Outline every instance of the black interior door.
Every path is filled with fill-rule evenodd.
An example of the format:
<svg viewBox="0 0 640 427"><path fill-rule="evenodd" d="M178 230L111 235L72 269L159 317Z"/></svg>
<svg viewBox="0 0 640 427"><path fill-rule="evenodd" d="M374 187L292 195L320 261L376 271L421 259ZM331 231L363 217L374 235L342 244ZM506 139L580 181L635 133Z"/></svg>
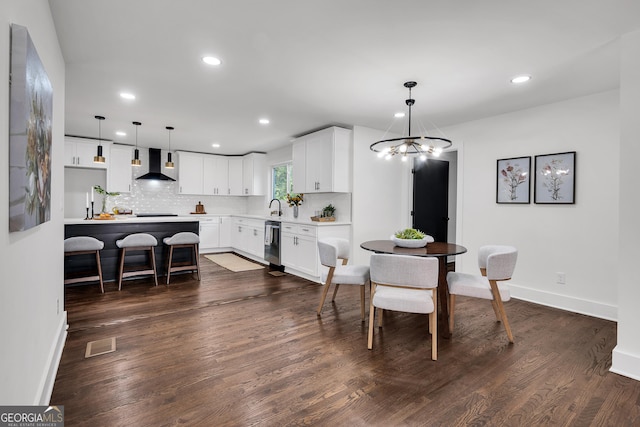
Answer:
<svg viewBox="0 0 640 427"><path fill-rule="evenodd" d="M433 236L436 241L447 242L449 217L448 212L449 161L428 159L427 161L415 161L414 166L413 195L413 227Z"/></svg>

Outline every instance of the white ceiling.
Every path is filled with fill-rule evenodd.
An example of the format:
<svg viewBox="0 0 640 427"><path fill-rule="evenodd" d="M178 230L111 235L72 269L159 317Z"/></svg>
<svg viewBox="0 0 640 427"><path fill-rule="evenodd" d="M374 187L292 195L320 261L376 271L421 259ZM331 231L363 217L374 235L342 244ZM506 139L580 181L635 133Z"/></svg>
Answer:
<svg viewBox="0 0 640 427"><path fill-rule="evenodd" d="M143 147L168 148L168 125L174 126L170 148L226 154L243 154L250 151L268 151L288 144L293 137L331 125L359 125L385 130L393 123L393 113L406 110L404 102L409 93L402 84L409 79L419 82L414 90L413 127L445 126L619 87L618 47L620 35L640 28L640 1L634 0L440 0L49 0L66 67L66 97L65 134L98 137L97 115L105 115L101 137L134 145L136 133L131 121L141 121L137 143ZM534 77L527 85L511 85L510 78L523 72ZM215 69L201 62L203 55L217 55L224 63ZM135 93L136 101L125 101L118 96L123 91ZM257 123L261 116L272 121L266 126ZM116 129L128 132L126 137L115 136ZM216 150L210 146L215 141L222 145ZM407 119L395 119L406 126Z"/></svg>

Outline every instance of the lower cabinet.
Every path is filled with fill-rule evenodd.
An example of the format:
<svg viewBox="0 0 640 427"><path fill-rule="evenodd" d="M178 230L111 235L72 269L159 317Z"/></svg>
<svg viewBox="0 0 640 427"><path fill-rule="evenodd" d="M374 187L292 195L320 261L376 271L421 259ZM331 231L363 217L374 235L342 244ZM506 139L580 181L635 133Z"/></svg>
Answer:
<svg viewBox="0 0 640 427"><path fill-rule="evenodd" d="M200 242L199 249L200 253L206 253L211 251L220 247L220 240L219 236L220 226L220 217L211 217L209 218L202 218L199 222L199 230Z"/></svg>
<svg viewBox="0 0 640 427"><path fill-rule="evenodd" d="M297 274L312 280L319 281L322 271L325 267L321 266L318 253L317 242L320 239L331 237L350 239L350 225L335 225L327 226L305 225L283 222L281 225L281 263L295 274Z"/></svg>
<svg viewBox="0 0 640 427"><path fill-rule="evenodd" d="M235 221L233 229L231 233L232 237L232 244L234 248L240 251L254 256L260 259L264 259L264 232L265 228L264 224L264 220L257 220L246 218L235 218Z"/></svg>

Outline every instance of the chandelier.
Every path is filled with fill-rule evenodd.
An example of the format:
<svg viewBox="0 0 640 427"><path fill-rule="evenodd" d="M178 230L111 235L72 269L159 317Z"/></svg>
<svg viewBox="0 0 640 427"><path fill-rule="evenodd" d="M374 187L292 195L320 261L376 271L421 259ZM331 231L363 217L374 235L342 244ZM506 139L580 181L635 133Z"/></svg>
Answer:
<svg viewBox="0 0 640 427"><path fill-rule="evenodd" d="M451 147L452 141L446 138L431 136L413 136L411 133L411 113L415 100L411 98L411 89L415 87L417 83L413 81L404 82L404 87L409 88L409 98L405 102L409 109L408 124L408 136L381 140L371 144L370 149L378 154L378 157L383 157L388 160L397 155L401 156L402 161L407 161L409 156L417 156L420 160L425 161L428 154L435 156L439 156L444 149Z"/></svg>

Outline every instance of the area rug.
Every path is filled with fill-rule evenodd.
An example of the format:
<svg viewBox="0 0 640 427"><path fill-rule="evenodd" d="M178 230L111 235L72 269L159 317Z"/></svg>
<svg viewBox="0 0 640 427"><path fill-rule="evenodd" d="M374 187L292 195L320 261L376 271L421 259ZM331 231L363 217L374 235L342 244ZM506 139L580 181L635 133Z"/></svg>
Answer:
<svg viewBox="0 0 640 427"><path fill-rule="evenodd" d="M221 254L205 255L206 258L215 263L231 271L236 272L255 270L265 268L262 265L252 262L230 253Z"/></svg>

